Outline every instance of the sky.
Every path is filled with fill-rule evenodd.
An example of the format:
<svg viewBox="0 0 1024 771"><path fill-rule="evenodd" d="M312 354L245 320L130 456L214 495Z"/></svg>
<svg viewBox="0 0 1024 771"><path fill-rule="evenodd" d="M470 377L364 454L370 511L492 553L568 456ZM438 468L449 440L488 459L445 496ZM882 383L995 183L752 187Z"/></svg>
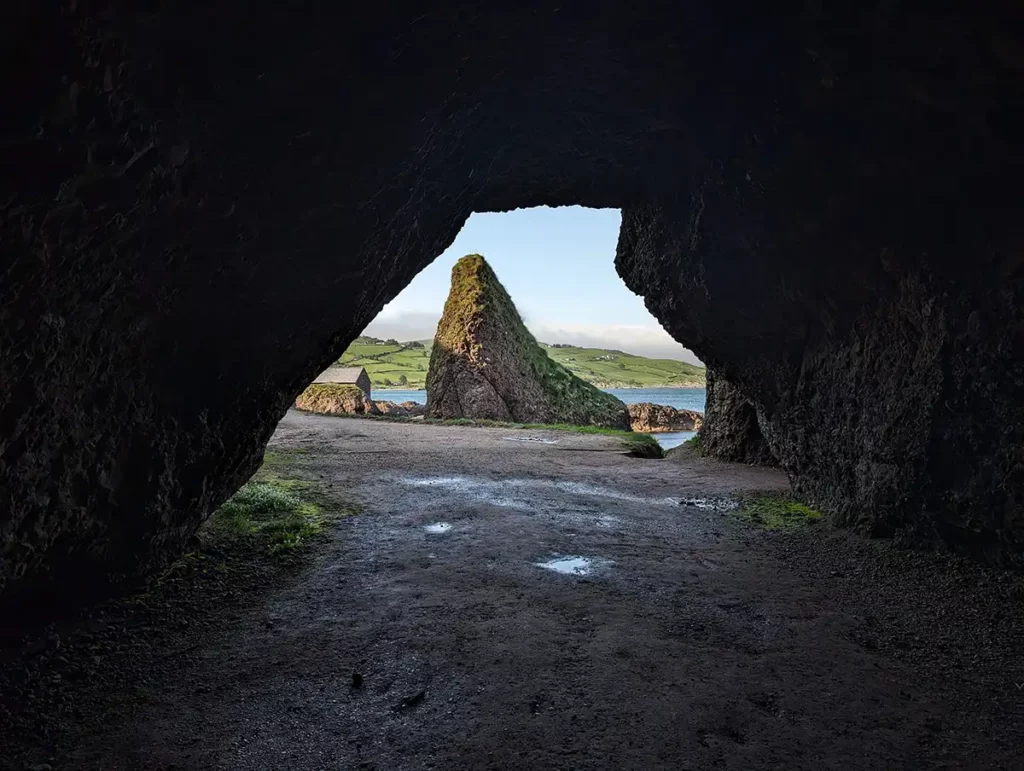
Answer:
<svg viewBox="0 0 1024 771"><path fill-rule="evenodd" d="M451 269L459 257L477 252L485 257L512 298L528 328L540 342L618 349L643 356L698 362L694 354L672 339L645 307L642 298L630 292L614 270L614 258L621 216L619 210L576 207L539 207L503 213L473 214L450 247L415 277L411 284L380 312L363 334L405 340L433 338L449 290Z"/></svg>

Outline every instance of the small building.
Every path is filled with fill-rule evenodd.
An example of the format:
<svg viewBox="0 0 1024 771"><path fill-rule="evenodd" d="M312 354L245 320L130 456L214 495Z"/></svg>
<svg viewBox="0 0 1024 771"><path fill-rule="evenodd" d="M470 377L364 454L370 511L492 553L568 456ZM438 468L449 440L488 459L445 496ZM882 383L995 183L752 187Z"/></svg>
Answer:
<svg viewBox="0 0 1024 771"><path fill-rule="evenodd" d="M365 369L361 367L343 367L331 366L319 375L313 382L318 383L330 383L356 385L370 398L371 392L371 381Z"/></svg>

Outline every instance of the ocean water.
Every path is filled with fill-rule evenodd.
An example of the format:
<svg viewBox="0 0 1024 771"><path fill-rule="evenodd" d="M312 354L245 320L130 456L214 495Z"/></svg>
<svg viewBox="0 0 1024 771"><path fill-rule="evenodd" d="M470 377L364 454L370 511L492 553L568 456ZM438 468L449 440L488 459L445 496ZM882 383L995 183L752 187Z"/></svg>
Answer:
<svg viewBox="0 0 1024 771"><path fill-rule="evenodd" d="M706 388L651 388L603 389L627 404L646 402L668 406L678 409L685 409L704 413L706 398ZM656 433L652 435L664 449L670 449L680 445L696 435L696 431Z"/></svg>
<svg viewBox="0 0 1024 771"><path fill-rule="evenodd" d="M706 395L706 388L638 388L616 389L603 389L627 404L646 402L668 406L678 409L685 409L703 413L705 409Z"/></svg>
<svg viewBox="0 0 1024 771"><path fill-rule="evenodd" d="M627 404L647 402L700 412L705 411L706 393L705 388L630 388L626 389L603 389ZM372 396L375 400L387 400L395 402L411 401L426 404L426 394L424 390L373 389ZM694 436L696 432L672 432L653 435L666 450L683 443Z"/></svg>
<svg viewBox="0 0 1024 771"><path fill-rule="evenodd" d="M372 388L371 397L373 400L380 401L384 400L399 403L406 401L413 401L422 404L426 403L426 390L408 390L392 389Z"/></svg>

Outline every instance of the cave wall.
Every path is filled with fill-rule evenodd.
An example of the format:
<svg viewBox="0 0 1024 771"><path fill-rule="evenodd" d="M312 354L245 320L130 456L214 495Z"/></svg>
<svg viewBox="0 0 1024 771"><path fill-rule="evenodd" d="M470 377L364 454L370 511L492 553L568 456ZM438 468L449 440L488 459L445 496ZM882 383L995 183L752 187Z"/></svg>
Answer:
<svg viewBox="0 0 1024 771"><path fill-rule="evenodd" d="M204 516L254 471L274 426L299 391L453 238L469 213L543 204L624 206L619 272L670 330L752 398L788 472L841 520L881 532L912 526L998 560L1020 551L1022 227L1014 195L1021 171L1022 39L1013 3L916 11L886 3L762 7L746 3L600 3L584 11L527 3L495 8L450 1L410 15L390 6L217 1L201 5L72 1L6 5L0 23L0 342L0 589L7 596L45 583L66 591L151 570L177 552Z"/></svg>
<svg viewBox="0 0 1024 771"><path fill-rule="evenodd" d="M1020 564L1024 519L1024 289L1019 252L978 245L966 252L986 254L989 265L965 264L960 245L914 256L901 263L892 251L879 247L876 266L862 263L847 276L805 270L787 253L773 259L763 251L755 264L736 251L728 256L697 247L687 200L671 204L637 206L625 212L617 259L621 274L630 286L659 287L647 295L647 305L676 338L683 340L710 365L714 382L723 375L753 404L761 433L800 493L832 516L833 521L876 536L900 535L1001 564ZM724 411L737 426L751 415L734 406ZM760 323L736 324L736 314L760 318ZM878 270L878 280L867 285L862 278ZM968 220L966 208L952 217Z"/></svg>
<svg viewBox="0 0 1024 771"><path fill-rule="evenodd" d="M752 401L724 376L716 375L712 369L706 369L706 403L703 422L699 431L701 455L731 462L773 466L779 464L760 428L756 407Z"/></svg>

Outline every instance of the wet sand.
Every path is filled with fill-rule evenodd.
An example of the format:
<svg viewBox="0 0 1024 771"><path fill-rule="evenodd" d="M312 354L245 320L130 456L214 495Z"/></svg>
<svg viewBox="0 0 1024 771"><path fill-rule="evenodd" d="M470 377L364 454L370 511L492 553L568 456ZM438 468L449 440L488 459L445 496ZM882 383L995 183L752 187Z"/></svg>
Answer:
<svg viewBox="0 0 1024 771"><path fill-rule="evenodd" d="M977 587L982 572L929 557L910 555L823 528L788 535L758 530L724 514L716 504L744 491L789 487L781 472L700 460L654 461L625 458L615 439L597 436L340 419L290 412L271 443L271 450L298 450L303 471L362 503L362 513L338 523L337 538L304 576L195 652L128 723L83 740L68 761L75 768L376 769L805 769L1020 768L1021 696L1013 692L1015 619L992 621L991 592Z"/></svg>

